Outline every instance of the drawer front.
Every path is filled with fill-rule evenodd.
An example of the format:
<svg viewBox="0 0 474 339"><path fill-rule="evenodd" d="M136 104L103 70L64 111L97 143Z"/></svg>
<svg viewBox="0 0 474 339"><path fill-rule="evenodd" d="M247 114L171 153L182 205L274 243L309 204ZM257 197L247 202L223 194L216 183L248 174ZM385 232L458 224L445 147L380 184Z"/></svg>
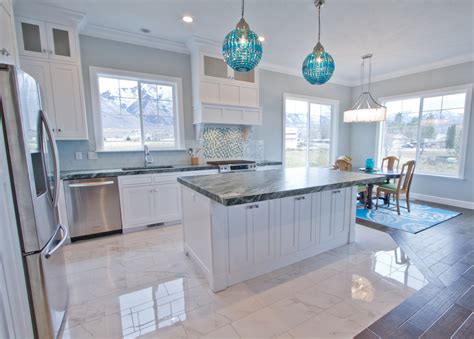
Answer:
<svg viewBox="0 0 474 339"><path fill-rule="evenodd" d="M120 176L119 178L119 182L120 186L130 186L137 185L152 184L153 182L153 175L131 175L127 176Z"/></svg>

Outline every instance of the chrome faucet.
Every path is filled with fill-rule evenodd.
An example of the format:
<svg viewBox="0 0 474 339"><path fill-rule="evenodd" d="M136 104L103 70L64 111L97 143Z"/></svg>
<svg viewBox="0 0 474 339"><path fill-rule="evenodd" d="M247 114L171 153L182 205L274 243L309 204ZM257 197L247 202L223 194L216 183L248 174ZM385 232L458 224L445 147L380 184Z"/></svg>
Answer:
<svg viewBox="0 0 474 339"><path fill-rule="evenodd" d="M147 145L144 145L144 157L145 167L153 163L153 159L150 153L149 148Z"/></svg>

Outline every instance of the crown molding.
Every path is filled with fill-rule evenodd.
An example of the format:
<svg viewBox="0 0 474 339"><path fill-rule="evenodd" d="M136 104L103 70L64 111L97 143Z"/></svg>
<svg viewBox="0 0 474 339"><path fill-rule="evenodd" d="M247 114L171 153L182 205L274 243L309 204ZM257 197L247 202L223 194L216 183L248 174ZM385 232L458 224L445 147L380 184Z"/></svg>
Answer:
<svg viewBox="0 0 474 339"><path fill-rule="evenodd" d="M87 17L85 13L81 12L53 6L47 6L34 4L30 4L18 3L14 2L14 11L15 15L28 18L58 23L68 25L73 25L79 30L86 26L87 22Z"/></svg>
<svg viewBox="0 0 474 339"><path fill-rule="evenodd" d="M371 83L392 79L424 72L451 66L468 62L474 61L474 53L470 53L472 54L467 54L448 59L418 66L412 67L397 71L387 73L372 77ZM360 86L360 83L351 85L354 87Z"/></svg>
<svg viewBox="0 0 474 339"><path fill-rule="evenodd" d="M152 48L181 53L190 54L190 51L184 43L178 42L149 35L134 33L97 25L89 24L80 31L80 34L100 38L121 42Z"/></svg>

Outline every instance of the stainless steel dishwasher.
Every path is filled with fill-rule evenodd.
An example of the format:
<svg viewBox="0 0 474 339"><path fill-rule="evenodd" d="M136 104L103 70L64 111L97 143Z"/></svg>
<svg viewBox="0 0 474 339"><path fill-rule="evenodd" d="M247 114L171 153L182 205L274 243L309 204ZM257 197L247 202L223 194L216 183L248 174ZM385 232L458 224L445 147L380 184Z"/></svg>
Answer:
<svg viewBox="0 0 474 339"><path fill-rule="evenodd" d="M118 233L122 231L122 225L118 184L118 180L115 176L110 178L102 178L71 180L64 182L66 205L69 227L72 241L104 234Z"/></svg>

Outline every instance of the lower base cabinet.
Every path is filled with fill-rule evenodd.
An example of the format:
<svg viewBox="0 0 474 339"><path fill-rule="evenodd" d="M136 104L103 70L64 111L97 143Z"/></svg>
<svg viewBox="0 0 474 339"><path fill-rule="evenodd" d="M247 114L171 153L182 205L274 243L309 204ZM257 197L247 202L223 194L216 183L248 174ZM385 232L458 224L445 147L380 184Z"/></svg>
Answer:
<svg viewBox="0 0 474 339"><path fill-rule="evenodd" d="M203 270L213 291L217 292L238 283L310 257L353 241L355 225L356 188L350 187L277 199L226 207L184 186L181 186L182 199L185 250Z"/></svg>
<svg viewBox="0 0 474 339"><path fill-rule="evenodd" d="M211 170L207 171L191 171L183 172L178 174L174 173L142 175L124 176L119 177L119 181L121 208L123 229L128 230L149 225L168 222L180 221L182 217L180 188L177 179L178 176L214 174L218 172Z"/></svg>

